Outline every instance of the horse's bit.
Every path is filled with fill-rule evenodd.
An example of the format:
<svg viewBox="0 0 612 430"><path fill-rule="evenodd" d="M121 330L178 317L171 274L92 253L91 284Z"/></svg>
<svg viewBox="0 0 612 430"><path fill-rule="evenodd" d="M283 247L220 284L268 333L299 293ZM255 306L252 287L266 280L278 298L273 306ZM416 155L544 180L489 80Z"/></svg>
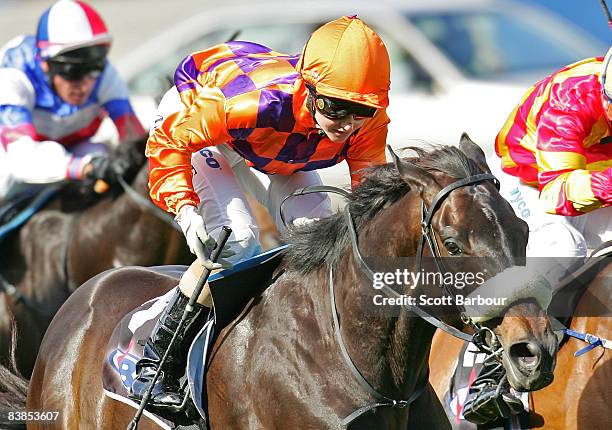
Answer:
<svg viewBox="0 0 612 430"><path fill-rule="evenodd" d="M346 426L364 413L382 406L403 408L408 406L422 394L427 385L428 377L423 379L409 398L397 400L387 397L375 389L365 378L357 368L350 357L340 330L338 313L336 308L333 278L333 270L330 266L329 278L331 307L335 334L343 357L350 370L365 390L371 394L377 400L358 409L342 420L342 425ZM421 212L421 228L422 234L417 251L417 271L420 270L425 242L426 241L439 271L444 273L444 266L441 260L440 252L431 223L434 215L443 200L455 189L469 185L491 180L499 190L499 182L495 176L489 173L475 175L461 179L445 187L436 194L428 210L422 201ZM463 307L458 307L461 312L461 318L464 323L472 326L475 330L475 334L471 336L443 322L415 305L402 304L408 309L431 324L455 337L471 342L493 354L498 355L500 351L497 339L492 330L474 323L463 311ZM344 207L344 215L348 228L355 258L362 272L373 282L374 278L374 272L365 261L359 249L357 232L350 212L349 203ZM321 192L332 192L348 198L350 193L342 189L330 186L319 185L299 189L284 199L280 206L280 218L286 224L282 208L286 200L295 196ZM400 294L383 283L381 290L390 297L399 298ZM484 339L489 336L492 346L487 348ZM449 295L454 297L453 293L445 284L445 292Z"/></svg>

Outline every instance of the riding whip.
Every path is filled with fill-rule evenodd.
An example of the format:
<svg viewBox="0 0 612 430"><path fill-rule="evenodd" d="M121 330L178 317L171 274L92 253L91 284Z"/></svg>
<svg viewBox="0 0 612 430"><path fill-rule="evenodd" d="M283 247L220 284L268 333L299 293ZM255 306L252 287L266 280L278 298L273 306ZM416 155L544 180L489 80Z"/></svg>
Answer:
<svg viewBox="0 0 612 430"><path fill-rule="evenodd" d="M127 428L129 430L136 430L138 425L139 420L150 398L154 386L161 372L161 370L167 359L169 351L171 350L178 336L178 334L182 328L190 313L194 311L194 306L206 283L211 272L211 270L205 267L199 279L187 305L186 306L178 326L174 333L170 342L160 361L155 374L150 384L141 401L138 409L134 417ZM229 226L223 226L216 248L212 252L210 258L212 262L216 262L218 259L232 231Z"/></svg>
<svg viewBox="0 0 612 430"><path fill-rule="evenodd" d="M607 20L608 20L608 24L611 29L612 29L612 15L611 15L606 3L605 0L600 0L600 4L603 10Z"/></svg>

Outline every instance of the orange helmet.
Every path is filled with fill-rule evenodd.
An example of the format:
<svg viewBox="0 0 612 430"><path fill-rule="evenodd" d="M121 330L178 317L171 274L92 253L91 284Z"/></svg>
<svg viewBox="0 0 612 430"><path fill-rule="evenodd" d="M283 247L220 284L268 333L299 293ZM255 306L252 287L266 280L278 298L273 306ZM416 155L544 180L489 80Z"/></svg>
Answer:
<svg viewBox="0 0 612 430"><path fill-rule="evenodd" d="M360 19L355 16L346 16L325 24L313 33L303 49L301 57L296 67L305 82L319 94L377 108L384 108L388 106L388 93L390 85L390 62L387 50L380 37Z"/></svg>

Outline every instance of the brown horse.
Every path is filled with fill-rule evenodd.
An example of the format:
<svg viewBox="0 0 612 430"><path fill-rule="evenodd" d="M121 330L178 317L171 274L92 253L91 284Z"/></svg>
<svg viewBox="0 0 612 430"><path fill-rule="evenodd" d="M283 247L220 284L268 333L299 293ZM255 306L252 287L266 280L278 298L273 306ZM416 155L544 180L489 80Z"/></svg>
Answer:
<svg viewBox="0 0 612 430"><path fill-rule="evenodd" d="M16 348L18 367L23 374L30 375L42 337L54 314L76 287L97 274L112 267L133 265L189 264L192 260L181 233L171 226L171 217L165 222L141 202L136 201L118 185L102 195L81 194L80 184L69 184L45 207L33 216L16 234L12 234L0 247L0 276L25 299L18 301L16 295L0 294L0 357L6 360L10 336L11 319L15 318L19 332ZM125 178L139 195L148 196L148 191L143 140L122 143L110 156L113 163L125 163Z"/></svg>
<svg viewBox="0 0 612 430"><path fill-rule="evenodd" d="M608 350L597 348L578 357L573 356L575 352L588 345L580 340L569 337L557 354L557 362L554 381L546 388L530 393L530 401L529 428L543 428L553 430L571 430L603 428L612 428L612 413L610 409L612 402L612 358ZM609 339L612 333L612 319L608 316L592 316L601 313L603 303L609 313L609 305L612 301L612 265L609 257L599 265L605 268L590 282L579 284L579 288L584 289L577 306L569 328L580 333L589 333ZM434 337L430 360L431 373L430 381L440 399L443 399L453 372L453 362L457 361L463 342L438 331Z"/></svg>
<svg viewBox="0 0 612 430"><path fill-rule="evenodd" d="M409 162L401 161L372 170L349 198L349 211L291 231L290 246L271 285L253 300L240 315L221 332L213 348L207 379L210 429L322 429L348 427L368 429L446 428L450 426L427 378L429 349L435 327L402 307L397 317L370 311L373 298L380 293L362 276L367 266L360 254L386 258L415 255L421 235L420 214L422 203L434 214L431 224L441 256L487 256L481 259L452 258L463 270L493 275L524 257L527 238L527 225L515 216L490 179L482 151L465 137L460 148L446 147L432 150ZM31 428L59 429L76 428L117 429L126 427L135 411L103 394L100 372L109 338L120 318L145 300L159 296L175 285L177 280L146 268L119 268L103 273L77 289L56 315L43 340L29 387L27 410L61 411L58 420L44 425L33 423ZM554 365L555 341L546 317L532 300L522 300L509 308L515 312L539 316L531 319L501 318L493 328L506 348L504 363L516 369L517 379L511 382L522 389L537 389L549 382ZM442 298L446 293L436 286L420 285L413 290L402 287L402 293ZM441 319L461 328L458 309L451 305ZM522 350L536 356L537 365L526 368ZM139 428L156 428L145 417ZM452 183L458 187L452 190L444 188ZM356 410L367 405L363 414Z"/></svg>

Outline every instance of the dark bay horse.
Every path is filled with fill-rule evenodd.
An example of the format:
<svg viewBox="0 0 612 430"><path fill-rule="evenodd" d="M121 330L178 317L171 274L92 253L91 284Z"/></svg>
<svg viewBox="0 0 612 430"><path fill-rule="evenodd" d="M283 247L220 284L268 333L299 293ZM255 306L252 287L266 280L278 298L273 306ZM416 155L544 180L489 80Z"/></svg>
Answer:
<svg viewBox="0 0 612 430"><path fill-rule="evenodd" d="M573 356L575 352L585 347L588 344L571 337L562 346L557 355L557 362L554 381L548 386L541 390L530 393L529 428L541 428L553 430L573 430L603 428L612 428L612 412L610 408L612 401L612 356L609 350L597 348L578 357ZM580 333L588 333L608 339L612 338L612 319L608 316L594 316L601 313L601 305L606 306L609 314L609 307L612 302L612 263L608 262L604 269L586 286L577 306L569 328ZM454 366L462 346L462 342L438 330L434 338L430 363L431 368L430 381L441 400L448 389Z"/></svg>
<svg viewBox="0 0 612 430"><path fill-rule="evenodd" d="M10 336L11 318L16 319L18 332L16 349L18 367L23 374L30 375L39 345L46 329L56 311L77 286L106 269L127 265L189 264L192 260L181 233L159 218L149 209L135 200L118 185L103 195L81 194L80 183L65 186L55 198L36 214L19 230L0 245L0 274L5 281L13 285L26 300L18 303L15 296L0 293L0 356L6 361ZM145 139L122 143L110 155L112 161L125 164L125 179L137 193L148 198L147 175L144 152Z"/></svg>
<svg viewBox="0 0 612 430"><path fill-rule="evenodd" d="M346 218L341 214L293 230L288 239L291 245L271 285L251 302L240 315L222 331L213 348L207 379L210 429L325 429L346 427L346 421L357 409L379 401L385 405L371 407L350 424L350 428L370 429L449 428L448 420L427 379L429 350L435 327L402 307L397 317L368 313L376 291L364 281L359 255L385 257L414 256L421 236L420 216L422 202L435 213L431 222L442 256L487 256L483 259L453 258L466 270L494 274L524 258L528 232L526 224L517 217L486 174L486 164L481 150L465 137L460 148L445 147L422 153L419 158L373 169L350 197L348 207L356 228L359 245L353 244ZM144 301L160 295L176 285L176 280L149 268L121 268L105 272L78 288L56 315L43 340L29 387L27 409L61 411L58 421L42 424L31 423L31 428L79 428L118 429L127 427L135 411L103 394L100 372L110 334L121 317ZM509 309L535 318L500 318L493 328L506 348L504 364L515 368L518 376L512 383L523 389L537 389L548 383L554 366L555 340L547 319L535 302L527 299L513 304ZM405 289L408 295L428 294L434 297L444 297L444 291L436 286L419 285L415 290ZM462 328L458 310L451 306L451 311L443 315L445 322ZM522 351L530 350L539 363L525 370ZM350 367L349 360L370 386L366 388ZM138 428L145 429L157 427L145 417ZM442 189L444 195L436 209L430 205ZM451 191L443 187L458 183L464 179L463 185ZM392 403L389 399L411 399Z"/></svg>

